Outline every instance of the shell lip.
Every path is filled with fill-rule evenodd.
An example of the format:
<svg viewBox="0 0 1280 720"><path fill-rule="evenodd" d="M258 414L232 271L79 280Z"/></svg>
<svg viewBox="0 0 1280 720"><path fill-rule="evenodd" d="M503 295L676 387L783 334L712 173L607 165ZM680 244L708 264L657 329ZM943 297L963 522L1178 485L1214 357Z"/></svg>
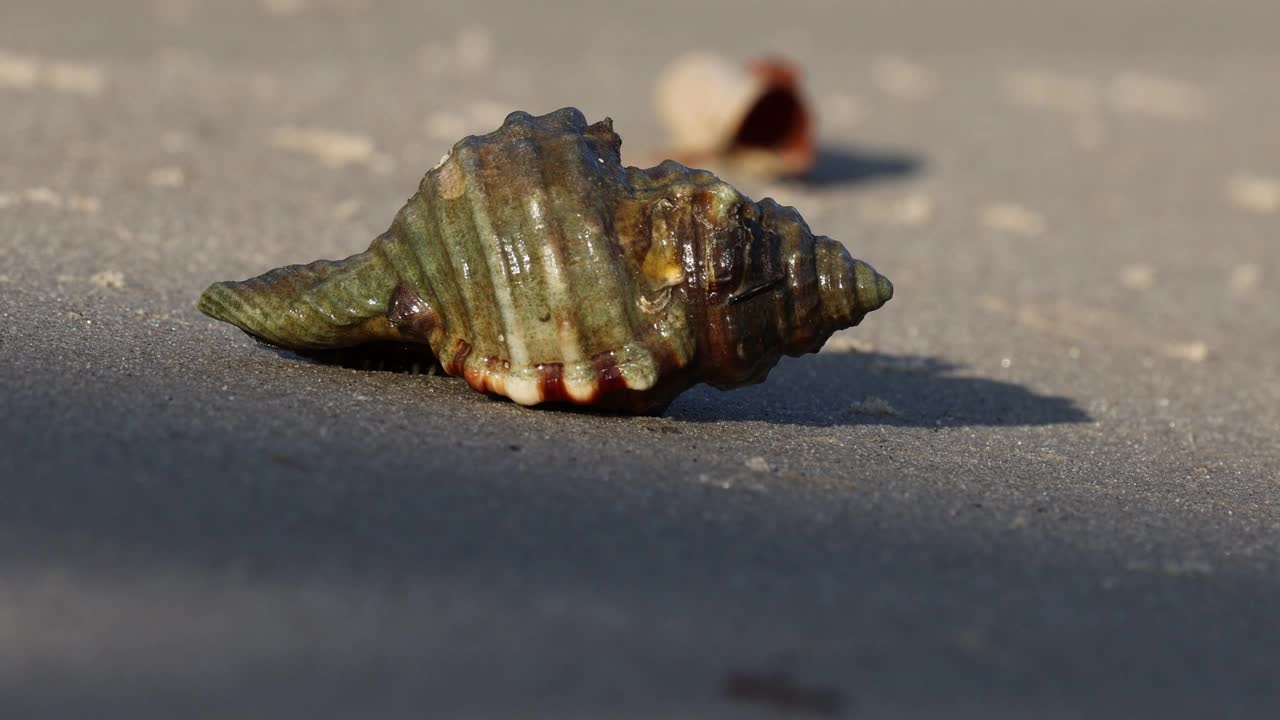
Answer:
<svg viewBox="0 0 1280 720"><path fill-rule="evenodd" d="M745 173L764 176L800 177L811 171L818 161L812 110L800 87L800 70L792 63L778 57L761 57L740 65L716 55L697 53L675 60L659 78L656 88L657 109L671 139L671 154L683 164L691 166L719 165L720 160Z"/></svg>
<svg viewBox="0 0 1280 720"><path fill-rule="evenodd" d="M761 149L775 155L783 173L802 176L816 164L817 151L814 139L812 114L800 90L798 69L787 61L774 58L757 59L749 64L749 70L762 86L762 91L740 122L727 149L729 155Z"/></svg>

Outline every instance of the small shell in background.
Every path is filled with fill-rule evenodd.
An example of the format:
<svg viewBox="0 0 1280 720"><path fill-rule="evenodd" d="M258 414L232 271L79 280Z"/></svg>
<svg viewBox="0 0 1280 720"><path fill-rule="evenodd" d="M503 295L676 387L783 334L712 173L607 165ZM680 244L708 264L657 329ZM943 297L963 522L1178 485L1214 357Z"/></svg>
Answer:
<svg viewBox="0 0 1280 720"><path fill-rule="evenodd" d="M656 111L671 139L670 158L692 166L723 164L741 172L768 177L802 176L812 169L817 158L812 112L799 87L799 73L794 65L776 58L760 58L741 66L715 54L699 53L681 56L661 72L655 88Z"/></svg>

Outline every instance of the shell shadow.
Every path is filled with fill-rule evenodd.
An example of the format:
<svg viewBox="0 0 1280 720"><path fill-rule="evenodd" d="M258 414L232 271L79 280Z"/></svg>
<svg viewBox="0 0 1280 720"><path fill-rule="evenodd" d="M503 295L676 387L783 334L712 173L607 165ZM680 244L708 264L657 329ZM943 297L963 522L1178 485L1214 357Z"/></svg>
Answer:
<svg viewBox="0 0 1280 720"><path fill-rule="evenodd" d="M752 421L813 426L858 425L885 425L915 427L1030 426L1090 422L1091 417L1068 398L1040 394L1014 383L962 374L961 365L932 357L875 353L824 352L799 358L783 358L764 383L726 392L703 385L693 388L677 398L664 414L674 420L692 422ZM442 373L431 355L414 346L384 343L339 350L298 352L272 348L281 356L357 370L435 375ZM612 416L617 412L566 405L548 405L540 411Z"/></svg>
<svg viewBox="0 0 1280 720"><path fill-rule="evenodd" d="M827 187L909 177L919 173L925 165L923 158L914 154L897 151L823 145L819 149L814 167L798 183L812 187Z"/></svg>
<svg viewBox="0 0 1280 720"><path fill-rule="evenodd" d="M386 342L377 342L353 347L327 350L292 350L278 347L256 338L259 345L274 352L283 358L364 371L381 371L410 374L439 375L445 374L429 349L420 345Z"/></svg>
<svg viewBox="0 0 1280 720"><path fill-rule="evenodd" d="M677 398L666 414L676 420L697 422L750 421L815 426L856 425L882 425L916 427L1029 426L1090 422L1092 418L1069 398L1040 394L1015 383L964 374L961 365L932 357L875 353L826 352L800 358L784 358L765 383L724 393L702 385Z"/></svg>

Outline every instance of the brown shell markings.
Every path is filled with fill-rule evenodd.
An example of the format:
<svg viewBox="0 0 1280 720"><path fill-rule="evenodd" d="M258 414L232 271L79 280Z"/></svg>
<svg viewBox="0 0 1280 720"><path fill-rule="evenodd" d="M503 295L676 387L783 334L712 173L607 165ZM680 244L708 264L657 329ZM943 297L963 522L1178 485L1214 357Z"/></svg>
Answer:
<svg viewBox="0 0 1280 720"><path fill-rule="evenodd" d="M782 354L795 356L817 351L833 332L855 325L892 296L892 284L832 239L814 235L796 211L768 199L755 203L710 173L668 161L648 170L620 165L620 141L608 119L589 125L577 109L567 108L539 117L515 111L496 132L464 138L423 178L418 191L366 251L343 260L288 266L242 282L215 283L200 297L199 309L270 344L297 350L340 348L381 341L418 344L450 374L464 377L471 387L528 405L557 401L641 412L660 411L681 391L703 381L723 389L763 381Z"/></svg>

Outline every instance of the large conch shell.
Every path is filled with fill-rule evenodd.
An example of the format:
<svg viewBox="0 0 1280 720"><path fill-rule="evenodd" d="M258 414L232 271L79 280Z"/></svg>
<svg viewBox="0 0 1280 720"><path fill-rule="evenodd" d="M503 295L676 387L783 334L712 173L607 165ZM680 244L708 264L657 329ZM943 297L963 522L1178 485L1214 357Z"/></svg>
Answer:
<svg viewBox="0 0 1280 720"><path fill-rule="evenodd" d="M698 52L678 57L661 70L653 91L656 111L672 142L670 156L686 164L723 165L733 170L761 176L803 176L813 168L817 159L814 123L809 104L800 87L799 71L793 64L775 57L761 57L742 66L712 53Z"/></svg>
<svg viewBox="0 0 1280 720"><path fill-rule="evenodd" d="M472 388L527 404L564 402L643 412L658 411L688 387L704 381L723 389L762 381L781 356L816 352L833 332L856 324L892 297L892 284L832 239L814 236L796 211L767 199L756 204L711 174L668 161L646 170L620 165L620 141L608 119L589 125L577 109L567 108L539 117L514 111L496 132L462 139L422 180L419 189L367 251L342 260L283 267L246 281L213 283L200 298L199 310L273 345L302 351L354 346L379 341L417 344L434 354L447 374L463 376Z"/></svg>

